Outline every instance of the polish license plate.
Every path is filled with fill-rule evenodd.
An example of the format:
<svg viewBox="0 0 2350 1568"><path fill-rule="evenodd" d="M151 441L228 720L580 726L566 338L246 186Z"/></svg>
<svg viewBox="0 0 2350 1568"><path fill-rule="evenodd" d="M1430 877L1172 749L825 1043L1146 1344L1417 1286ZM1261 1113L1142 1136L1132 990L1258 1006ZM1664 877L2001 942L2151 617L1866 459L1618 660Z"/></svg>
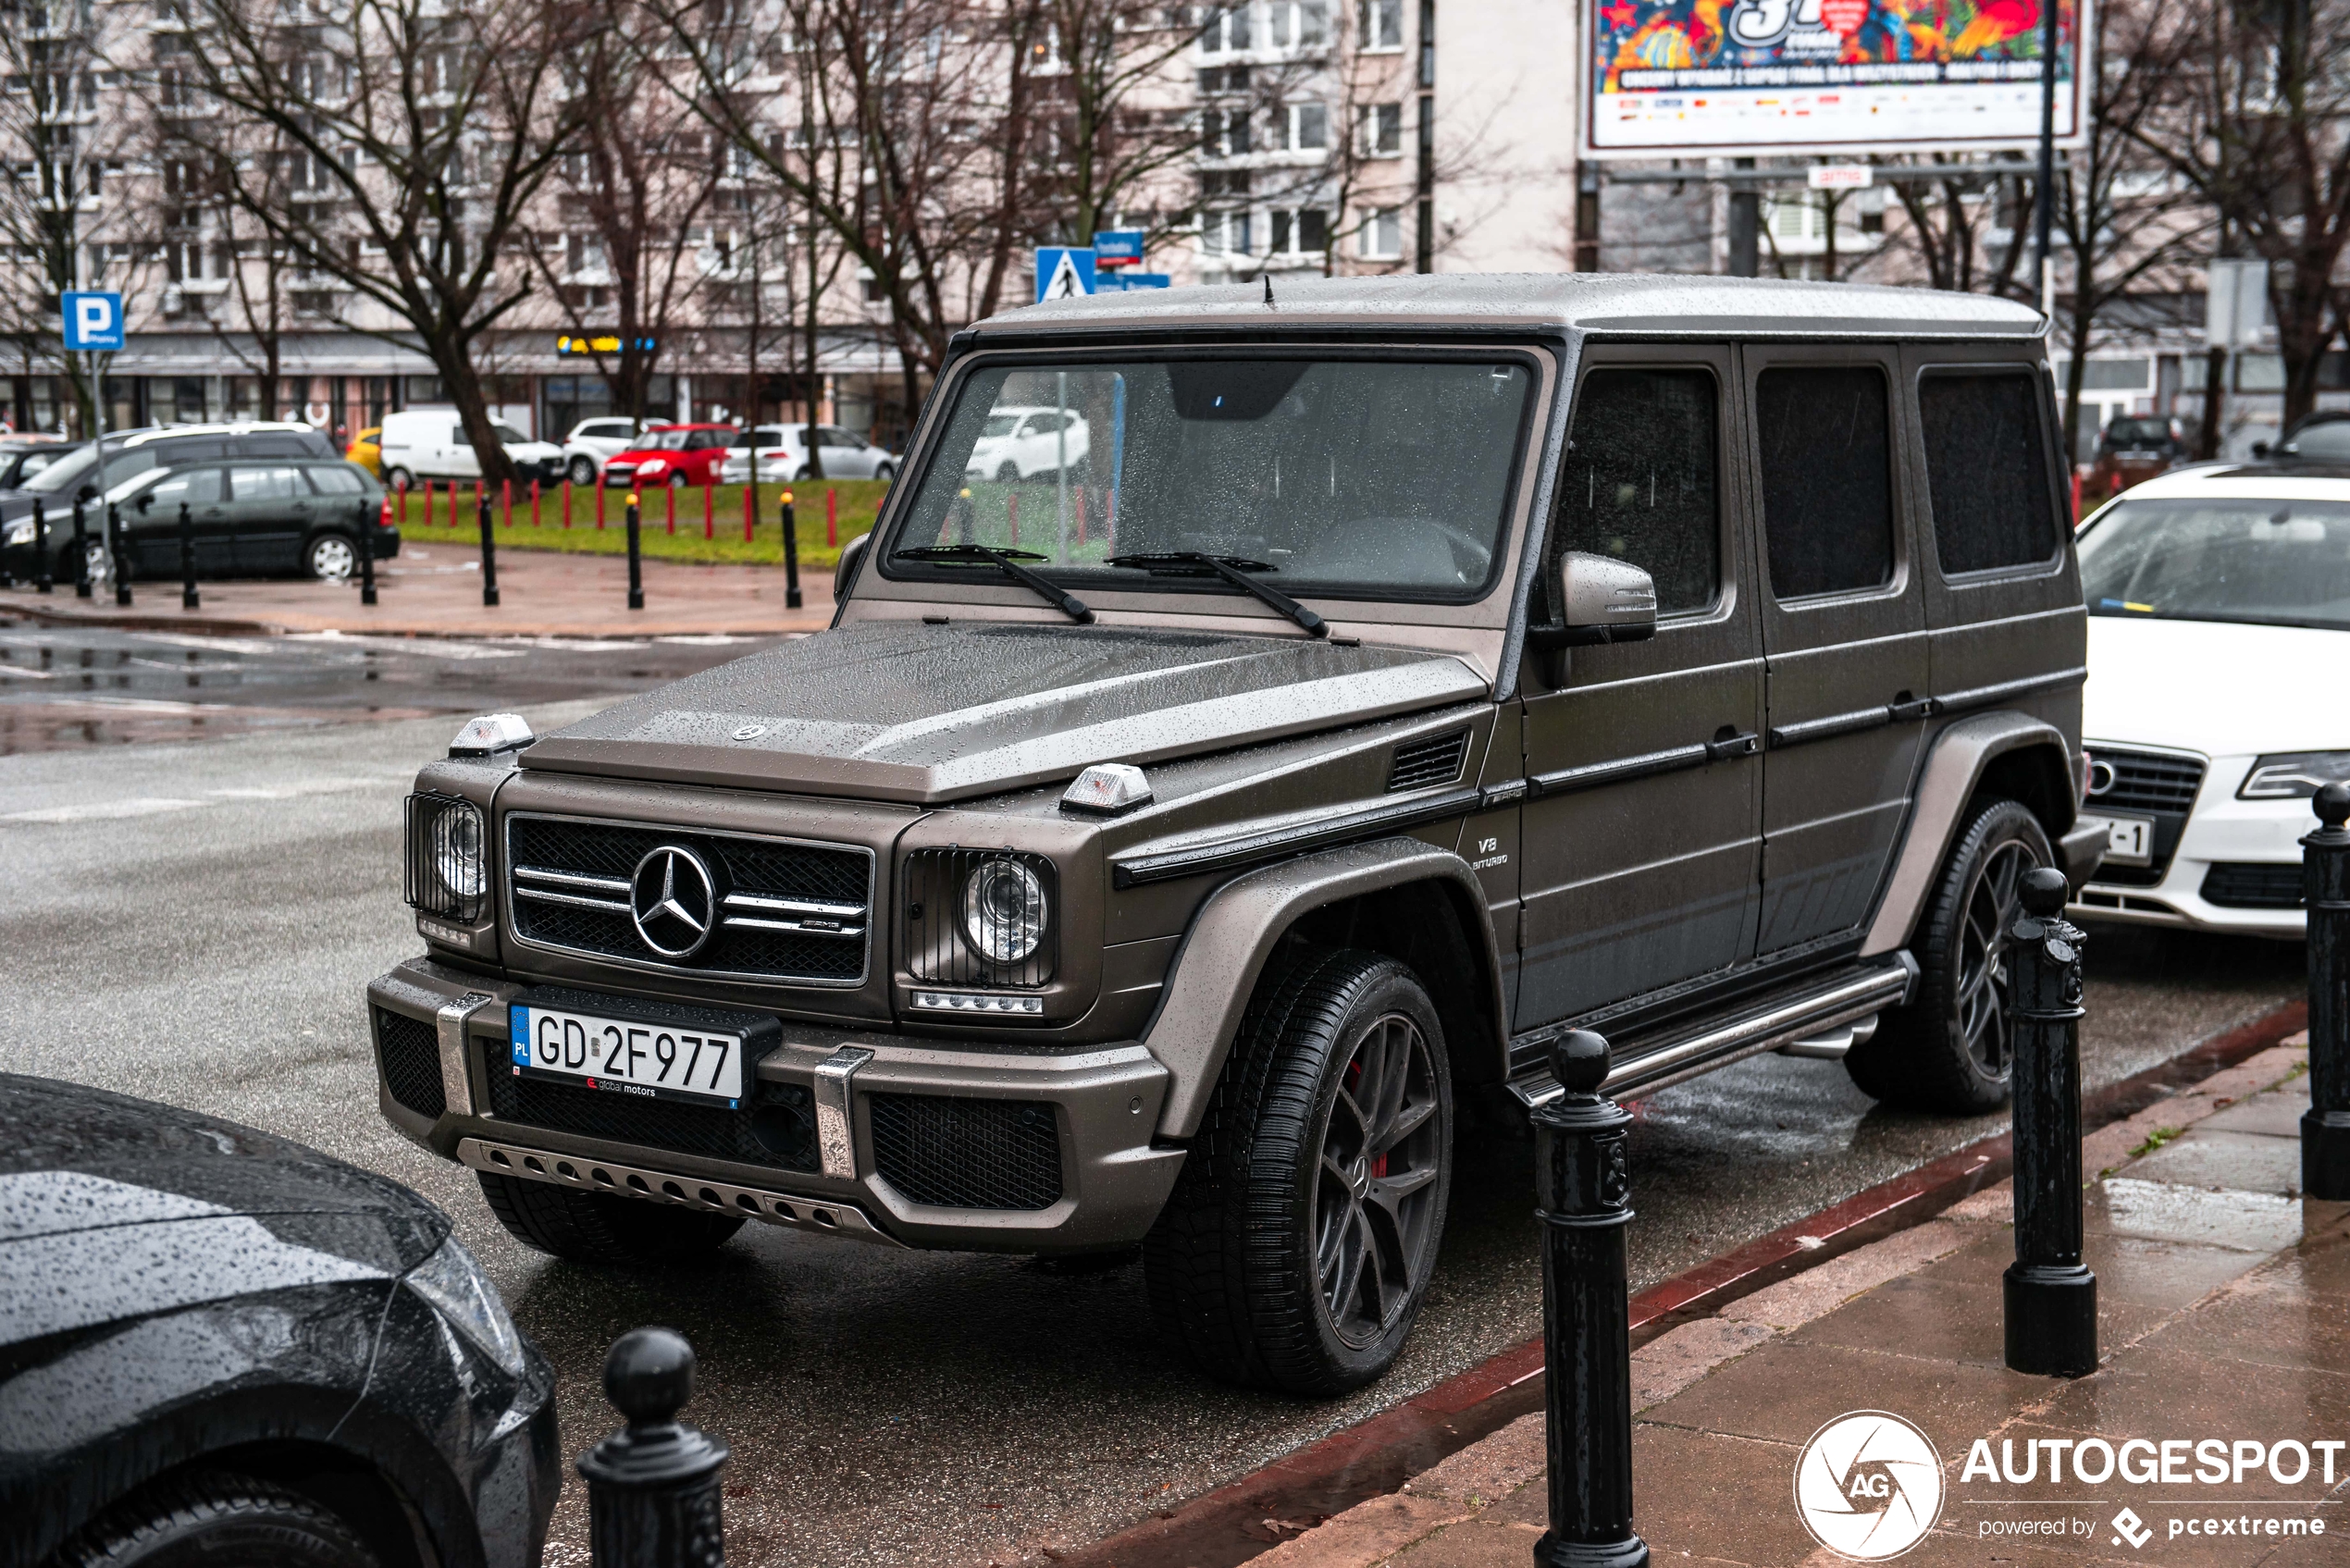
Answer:
<svg viewBox="0 0 2350 1568"><path fill-rule="evenodd" d="M2155 823L2151 818L2128 816L2084 819L2101 822L2108 833L2108 846L2104 858L2106 864L2137 867L2148 866L2151 859Z"/></svg>
<svg viewBox="0 0 2350 1568"><path fill-rule="evenodd" d="M564 1081L592 1089L644 1096L737 1105L742 1095L744 1041L740 1035L696 1028L607 1018L517 1004L511 1007L512 1062L515 1074Z"/></svg>

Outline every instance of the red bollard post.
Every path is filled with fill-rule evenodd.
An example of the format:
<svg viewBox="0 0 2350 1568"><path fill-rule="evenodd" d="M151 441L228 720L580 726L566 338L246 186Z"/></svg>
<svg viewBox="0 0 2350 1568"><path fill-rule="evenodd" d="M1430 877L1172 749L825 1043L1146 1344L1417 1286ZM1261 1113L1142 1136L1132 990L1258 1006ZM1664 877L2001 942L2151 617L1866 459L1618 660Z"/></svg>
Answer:
<svg viewBox="0 0 2350 1568"><path fill-rule="evenodd" d="M828 487L826 497L826 527L828 547L836 549L839 544L837 524L837 493L835 488Z"/></svg>
<svg viewBox="0 0 2350 1568"><path fill-rule="evenodd" d="M704 484L705 540L714 540L714 483Z"/></svg>
<svg viewBox="0 0 2350 1568"><path fill-rule="evenodd" d="M746 484L742 492L743 529L743 537L746 544L753 542L756 512L756 485Z"/></svg>
<svg viewBox="0 0 2350 1568"><path fill-rule="evenodd" d="M601 532L605 527L605 491L600 478L595 490L596 501L596 528Z"/></svg>
<svg viewBox="0 0 2350 1568"><path fill-rule="evenodd" d="M511 528L513 525L513 496L511 479L501 480L501 525Z"/></svg>
<svg viewBox="0 0 2350 1568"><path fill-rule="evenodd" d="M541 482L534 478L531 487L531 526L535 529L541 525Z"/></svg>

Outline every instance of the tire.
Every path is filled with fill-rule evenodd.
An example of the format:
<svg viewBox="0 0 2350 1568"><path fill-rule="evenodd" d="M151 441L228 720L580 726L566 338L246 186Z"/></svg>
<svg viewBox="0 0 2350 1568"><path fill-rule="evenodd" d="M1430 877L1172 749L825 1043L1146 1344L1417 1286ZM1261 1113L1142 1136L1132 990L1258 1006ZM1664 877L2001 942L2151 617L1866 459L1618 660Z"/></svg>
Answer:
<svg viewBox="0 0 2350 1568"><path fill-rule="evenodd" d="M888 463L881 463L876 466L872 477L884 484L894 483L896 473L894 466Z"/></svg>
<svg viewBox="0 0 2350 1568"><path fill-rule="evenodd" d="M996 482L1003 484L1018 483L1021 476L1016 463L1008 462L999 465L995 476Z"/></svg>
<svg viewBox="0 0 2350 1568"><path fill-rule="evenodd" d="M197 1568L230 1562L241 1568L378 1568L379 1557L343 1518L313 1500L274 1483L221 1472L197 1471L169 1477L135 1492L80 1531L50 1562L54 1568Z"/></svg>
<svg viewBox="0 0 2350 1568"><path fill-rule="evenodd" d="M349 536L335 530L315 535L303 549L303 565L308 576L325 582L346 582L358 572L358 547Z"/></svg>
<svg viewBox="0 0 2350 1568"><path fill-rule="evenodd" d="M2007 931L2017 914L2023 871L2055 863L2046 831L2029 809L2012 799L1996 797L1981 802L1958 838L1932 889L1911 951L1921 965L1915 1001L1885 1014L1875 1034L1849 1052L1845 1065L1858 1087L1884 1103L1902 1108L1961 1115L1982 1114L2004 1104L2010 1093L2013 1049L2008 1023Z"/></svg>
<svg viewBox="0 0 2350 1568"><path fill-rule="evenodd" d="M672 489L682 489L689 484L689 476L680 471L673 471L668 477L667 484Z"/></svg>
<svg viewBox="0 0 2350 1568"><path fill-rule="evenodd" d="M583 487L594 485L599 477L597 467L592 460L583 455L575 457L570 460L567 470L567 476L570 483Z"/></svg>
<svg viewBox="0 0 2350 1568"><path fill-rule="evenodd" d="M415 482L414 475L403 467L395 466L385 471L383 477L388 488L397 492L404 493L414 488Z"/></svg>
<svg viewBox="0 0 2350 1568"><path fill-rule="evenodd" d="M674 1207L597 1192L585 1192L486 1171L476 1173L489 1209L513 1237L537 1251L576 1263L609 1266L671 1266L705 1257L731 1239L745 1222L744 1218Z"/></svg>
<svg viewBox="0 0 2350 1568"><path fill-rule="evenodd" d="M1426 1296L1443 1229L1451 1179L1452 1089L1442 1034L1433 1005L1415 974L1388 957L1360 951L1316 948L1260 983L1172 1194L1144 1243L1145 1281L1156 1320L1204 1372L1223 1381L1325 1398L1378 1378L1401 1352ZM1367 1111L1354 1095L1373 1082Z"/></svg>

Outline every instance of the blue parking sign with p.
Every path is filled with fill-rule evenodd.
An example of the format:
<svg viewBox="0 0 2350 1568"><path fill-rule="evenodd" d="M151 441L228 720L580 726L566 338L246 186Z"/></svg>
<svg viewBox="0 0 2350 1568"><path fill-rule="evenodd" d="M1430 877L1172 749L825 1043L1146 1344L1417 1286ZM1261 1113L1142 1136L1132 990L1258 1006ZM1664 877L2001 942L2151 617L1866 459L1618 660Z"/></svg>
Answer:
<svg viewBox="0 0 2350 1568"><path fill-rule="evenodd" d="M70 351L121 351L125 346L122 294L105 291L65 291L62 295L64 324L64 346Z"/></svg>

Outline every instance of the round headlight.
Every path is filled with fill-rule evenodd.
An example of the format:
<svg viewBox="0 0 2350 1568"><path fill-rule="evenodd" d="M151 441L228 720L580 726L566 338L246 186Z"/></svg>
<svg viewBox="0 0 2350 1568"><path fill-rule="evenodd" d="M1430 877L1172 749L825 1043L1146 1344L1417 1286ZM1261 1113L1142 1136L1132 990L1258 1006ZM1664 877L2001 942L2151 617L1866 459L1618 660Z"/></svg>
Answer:
<svg viewBox="0 0 2350 1568"><path fill-rule="evenodd" d="M431 829L432 858L435 873L444 887L460 899L472 900L483 895L486 879L481 816L477 810L469 807L441 810L433 820Z"/></svg>
<svg viewBox="0 0 2350 1568"><path fill-rule="evenodd" d="M1045 888L1034 871L1014 859L994 859L983 862L972 871L965 883L962 898L964 932L972 948L993 963L1010 964L1024 960L1037 949L1045 931L1047 910Z"/></svg>

